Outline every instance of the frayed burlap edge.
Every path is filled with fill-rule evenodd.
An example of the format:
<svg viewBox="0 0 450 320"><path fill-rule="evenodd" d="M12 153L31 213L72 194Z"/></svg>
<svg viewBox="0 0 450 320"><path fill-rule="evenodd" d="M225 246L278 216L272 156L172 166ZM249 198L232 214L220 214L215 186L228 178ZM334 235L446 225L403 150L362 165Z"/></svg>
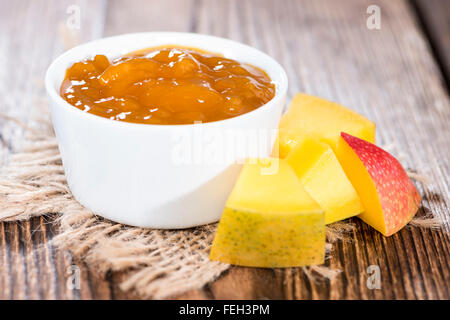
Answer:
<svg viewBox="0 0 450 320"><path fill-rule="evenodd" d="M40 130L32 128L9 116L0 114L1 118L7 119L24 128L29 134L25 136L21 151L11 155L7 164L3 166L0 176L0 221L13 221L22 220L51 213L59 213L59 218L55 221L60 231L52 240L54 246L69 251L75 258L82 259L101 274L111 271L125 272L124 280L119 284L122 290L131 290L143 297L159 299L177 295L192 289L197 289L212 281L229 268L229 265L209 260L208 256L217 224L213 224L184 230L159 230L138 228L115 223L96 216L77 202L72 196L66 182L57 144L48 118L40 121ZM330 259L333 242L350 240L355 226L347 222L338 222L327 227L326 259ZM306 275L312 278L319 276L332 279L341 271L323 266L302 267ZM442 224L435 218L415 218L411 225L423 227L437 227Z"/></svg>

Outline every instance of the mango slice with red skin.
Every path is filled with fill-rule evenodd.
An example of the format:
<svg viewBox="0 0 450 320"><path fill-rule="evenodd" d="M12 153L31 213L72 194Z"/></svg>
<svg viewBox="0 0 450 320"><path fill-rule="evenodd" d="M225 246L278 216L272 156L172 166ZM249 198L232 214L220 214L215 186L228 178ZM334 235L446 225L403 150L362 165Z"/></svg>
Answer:
<svg viewBox="0 0 450 320"><path fill-rule="evenodd" d="M338 143L336 154L345 172L358 194L365 209L358 217L386 236L390 236L400 230L413 218L419 207L421 200L419 193L401 165L392 155L373 144L343 132Z"/></svg>

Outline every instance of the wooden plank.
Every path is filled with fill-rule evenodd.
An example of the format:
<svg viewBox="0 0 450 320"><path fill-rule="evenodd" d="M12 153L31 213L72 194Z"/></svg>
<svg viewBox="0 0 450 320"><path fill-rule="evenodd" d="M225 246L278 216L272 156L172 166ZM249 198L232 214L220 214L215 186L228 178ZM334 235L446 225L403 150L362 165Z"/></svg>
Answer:
<svg viewBox="0 0 450 320"><path fill-rule="evenodd" d="M193 0L180 0L158 1L152 0L148 1L144 0L133 0L125 2L118 0L112 0L108 5L104 31L104 36L110 36L125 33L152 31L194 31L193 18L197 12L197 1ZM131 14L123 14L128 11Z"/></svg>
<svg viewBox="0 0 450 320"><path fill-rule="evenodd" d="M56 1L10 1L0 14L0 30L6 34L0 38L0 57L9 62L0 72L4 92L0 97L0 109L27 122L34 101L43 95L42 86L23 83L23 79L40 79L48 64L64 48L56 26L65 22L67 5L80 5L82 21L79 39L83 41L99 37L138 31L188 31L217 35L247 43L269 53L285 66L290 82L289 97L300 90L343 103L374 120L378 128L378 142L382 145L395 144L394 152L405 166L427 176L430 181L429 185L418 185L424 197L424 208L418 214L432 212L448 223L449 167L450 151L448 147L450 112L448 96L440 80L439 70L407 1L376 1L381 10L381 30L366 29L366 10L371 1L348 0L339 2L322 0L298 1L245 0L215 1L208 0L130 1L110 1L107 7L104 1ZM271 270L233 267L216 281L202 289L186 293L176 298L201 299L449 299L450 267L449 236L447 232L406 228L393 237L385 238L354 218L357 227L351 243L338 243L327 265L344 270L336 279L311 281L300 269ZM67 253L54 250L48 243L55 231L44 218L34 218L30 222L0 223L0 289L0 299L20 298L37 299L123 299L138 298L132 293L122 292L118 285L124 274L109 274L103 279L81 261L73 261ZM14 139L22 135L22 131L0 120L0 159L6 159ZM369 290L366 284L369 265L379 265L381 272L381 290ZM74 265L80 268L81 286L79 290L67 286L67 268ZM35 24L22 21L38 21L40 29ZM40 38L36 33L47 35Z"/></svg>
<svg viewBox="0 0 450 320"><path fill-rule="evenodd" d="M26 124L35 104L40 102L45 94L43 83L43 76L47 67L55 57L64 51L67 41L87 41L101 36L103 29L105 7L106 1L76 1L41 0L37 1L7 1L3 3L0 15L0 61L6 61L0 71L0 111L19 119ZM55 251L48 242L55 230L51 230L48 218L40 217L25 222L15 223L0 223L0 289L0 299L68 299L79 298L79 294L66 286L67 277L66 270L72 263L70 255L66 252ZM0 166L7 162L9 153L20 146L19 140L23 135L23 129L0 118ZM67 9L71 6L77 6L80 11L81 22L79 31L70 33L73 39L67 39L63 34L69 15ZM88 296L92 293L81 291Z"/></svg>
<svg viewBox="0 0 450 320"><path fill-rule="evenodd" d="M198 1L197 32L229 37L249 44L270 53L286 67L290 82L290 94L300 91L316 94L347 105L375 120L378 126L378 140L381 145L395 143L397 155L408 155L402 161L407 167L417 169L433 182L425 189L420 186L425 195L424 203L434 213L448 222L448 208L446 202L435 204L432 194L439 194L441 199L448 197L448 163L439 160L449 158L447 140L441 132L448 132L448 97L439 80L438 69L406 1L379 1L383 20L381 30L370 31L366 27L366 10L371 1L284 1L282 5L273 1L259 1L257 6L250 1L229 1L225 2ZM314 283L297 270L284 271L283 277L273 277L269 287L284 287L284 296L296 298L371 299L420 299L448 297L449 268L448 263L448 235L442 232L405 229L397 235L386 239L355 219L357 229L353 243L337 244L333 259L329 262L332 267L343 269L341 276L330 282ZM268 279L258 271L243 272L236 268L211 285L213 296L221 298L261 297L256 292L265 292ZM369 290L366 285L367 269L371 265L381 266L382 286L380 290ZM442 261L439 272L432 270L437 261ZM278 291L269 291L269 297L278 297ZM428 252L420 244L427 241ZM427 141L433 136L433 145Z"/></svg>
<svg viewBox="0 0 450 320"><path fill-rule="evenodd" d="M412 3L415 7L418 18L424 29L424 33L428 38L442 72L448 88L450 85L450 1L444 0L413 0Z"/></svg>

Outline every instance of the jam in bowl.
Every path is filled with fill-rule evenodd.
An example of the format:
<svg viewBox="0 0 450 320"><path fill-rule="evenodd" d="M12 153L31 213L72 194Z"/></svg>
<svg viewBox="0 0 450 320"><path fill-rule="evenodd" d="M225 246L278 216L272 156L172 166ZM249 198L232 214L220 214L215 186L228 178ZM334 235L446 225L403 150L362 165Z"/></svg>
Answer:
<svg viewBox="0 0 450 320"><path fill-rule="evenodd" d="M117 222L141 227L162 228L186 228L219 221L226 200L238 175L242 158L250 155L263 157L270 155L287 93L287 79L285 71L275 60L257 49L226 39L205 35L184 33L149 32L123 35L96 40L71 49L57 58L48 68L45 81L55 133L57 138L67 182L74 197L84 206L96 214ZM252 145L248 145L239 153L231 154L220 139L211 142L212 136L220 138L230 132L243 132L243 141L255 132L267 132L256 154L251 152ZM196 152L197 138L223 152L224 158L217 162L209 162L203 158L189 157L180 162L177 156L180 149Z"/></svg>
<svg viewBox="0 0 450 320"><path fill-rule="evenodd" d="M216 121L238 116L251 111L267 103L275 95L275 87L268 76L262 69L214 54L193 49L165 46L161 47L145 49L110 60L102 54L75 63L67 69L65 78L61 85L60 94L67 102L86 112L114 120L150 124L185 124Z"/></svg>

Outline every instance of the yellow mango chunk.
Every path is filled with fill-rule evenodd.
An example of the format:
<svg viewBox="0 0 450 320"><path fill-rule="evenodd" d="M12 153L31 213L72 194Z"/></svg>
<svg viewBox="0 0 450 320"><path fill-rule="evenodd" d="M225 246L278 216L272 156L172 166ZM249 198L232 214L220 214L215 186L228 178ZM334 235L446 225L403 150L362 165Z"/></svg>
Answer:
<svg viewBox="0 0 450 320"><path fill-rule="evenodd" d="M236 265L259 267L291 267L324 263L325 245L325 236L324 213L317 203L308 195L297 178L293 170L285 160L272 158L266 159L248 159L244 166L233 190L227 202L217 230L210 254L210 259Z"/></svg>
<svg viewBox="0 0 450 320"><path fill-rule="evenodd" d="M280 122L279 128L278 145L275 146L275 152L279 152L279 157L282 158L286 157L299 141L308 136L315 139L328 144L335 152L341 131L343 131L367 141L375 144L375 124L363 116L339 104L317 97L304 94L297 94L291 102L288 110L283 116Z"/></svg>
<svg viewBox="0 0 450 320"><path fill-rule="evenodd" d="M310 138L305 138L290 152L286 159L309 194L320 206L325 212L325 223L328 224L354 216L360 213L364 210L358 195L338 161L332 149L326 144Z"/></svg>

